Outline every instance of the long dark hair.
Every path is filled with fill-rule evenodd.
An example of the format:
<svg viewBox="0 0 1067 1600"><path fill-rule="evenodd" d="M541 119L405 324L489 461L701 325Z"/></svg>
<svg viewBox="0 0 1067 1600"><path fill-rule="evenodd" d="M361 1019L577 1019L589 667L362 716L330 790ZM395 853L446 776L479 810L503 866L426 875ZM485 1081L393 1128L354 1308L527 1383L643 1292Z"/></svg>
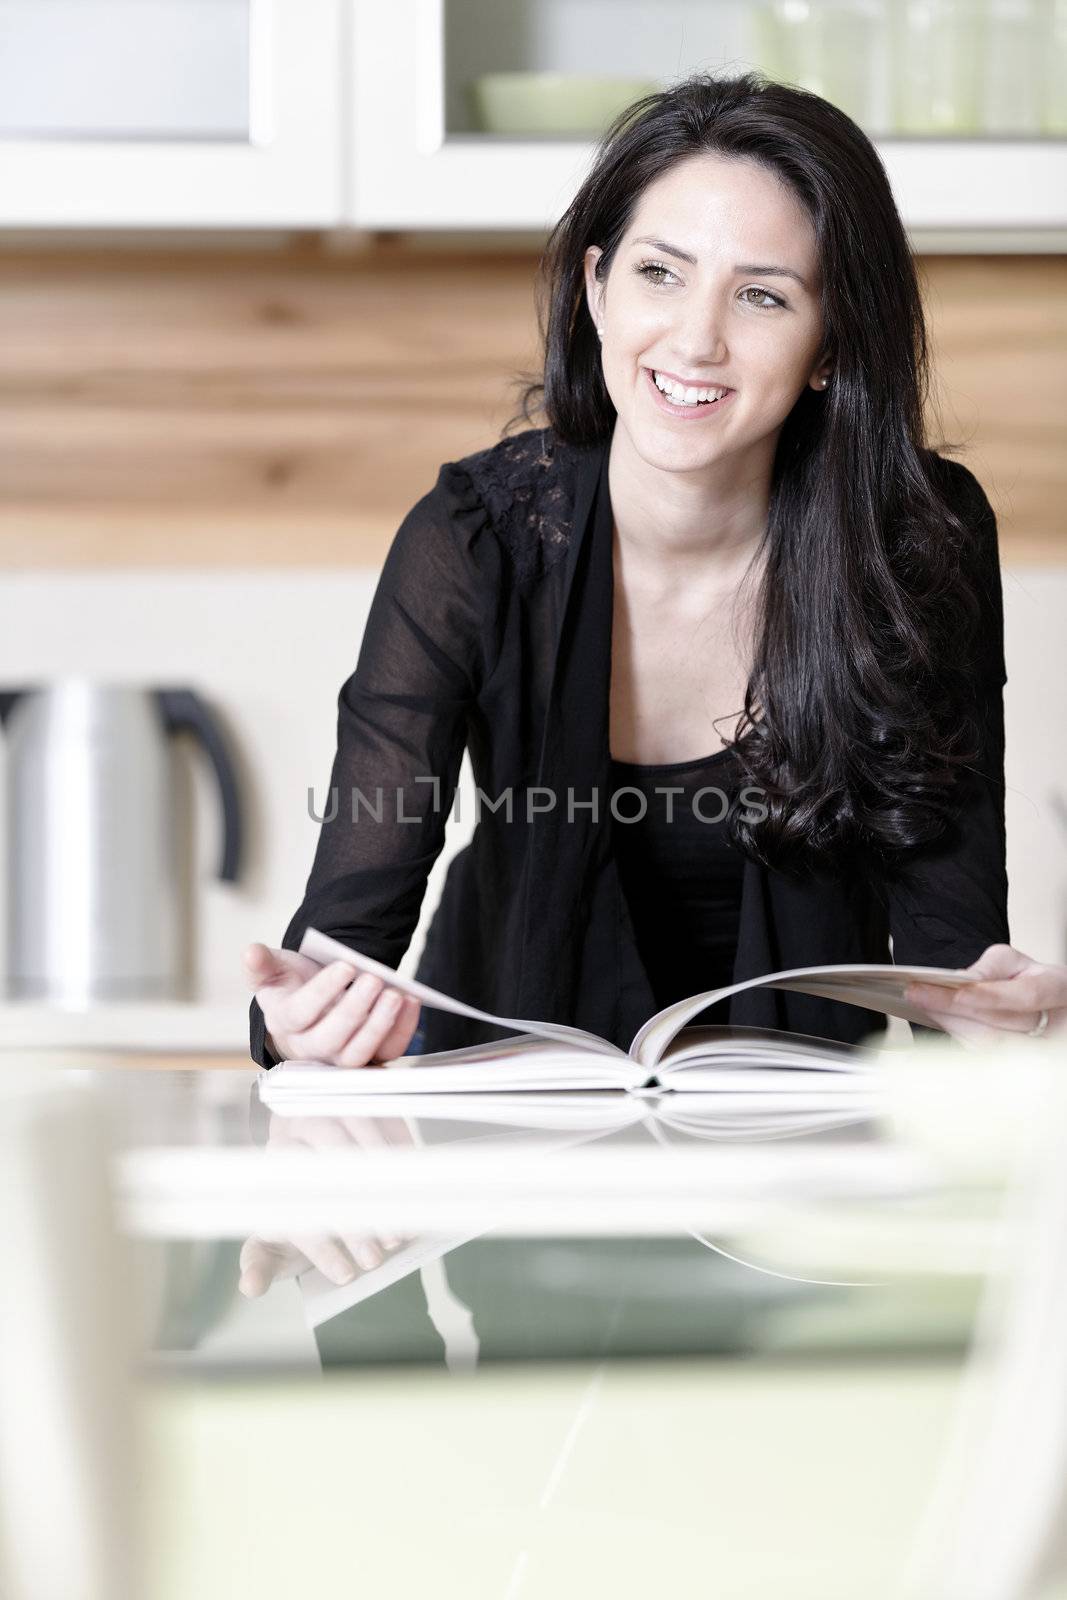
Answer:
<svg viewBox="0 0 1067 1600"><path fill-rule="evenodd" d="M757 161L788 183L812 220L821 263L824 351L832 361L832 382L822 393L806 387L781 429L773 469L754 667L733 741L749 782L762 788L767 815L755 822L741 806L731 811L731 837L741 850L770 866L837 869L872 857L886 870L941 835L955 819L956 783L980 748L967 646L976 633L981 605L960 559L975 535L940 486L944 462L924 442L924 408L929 396L929 357L918 274L883 166L871 141L845 113L814 94L750 72L733 78L701 73L635 102L618 115L599 144L591 171L548 238L537 278L537 313L543 348L543 372L523 375L522 409L503 429L543 416L559 438L579 446L608 440L617 416L603 380L598 338L585 301L584 253L591 244L602 247L596 275L604 280L645 187L680 160L704 151Z"/></svg>

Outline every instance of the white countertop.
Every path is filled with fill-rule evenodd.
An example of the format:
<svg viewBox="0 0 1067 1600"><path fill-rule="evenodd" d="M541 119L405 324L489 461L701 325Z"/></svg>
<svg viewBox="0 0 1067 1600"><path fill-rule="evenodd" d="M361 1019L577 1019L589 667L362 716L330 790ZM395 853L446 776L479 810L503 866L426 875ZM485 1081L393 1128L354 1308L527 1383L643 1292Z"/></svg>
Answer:
<svg viewBox="0 0 1067 1600"><path fill-rule="evenodd" d="M248 1052L248 999L237 998L231 1003L208 1003L196 1001L137 1001L100 1003L86 1008L59 1007L42 1002L9 1000L0 1002L0 1040L5 1048L169 1049Z"/></svg>

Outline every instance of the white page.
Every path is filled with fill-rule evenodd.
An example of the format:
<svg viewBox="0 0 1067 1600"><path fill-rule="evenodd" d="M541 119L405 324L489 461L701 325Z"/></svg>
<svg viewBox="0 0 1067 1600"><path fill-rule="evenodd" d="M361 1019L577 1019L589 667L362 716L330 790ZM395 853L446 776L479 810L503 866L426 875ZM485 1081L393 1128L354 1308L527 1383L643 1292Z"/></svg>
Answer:
<svg viewBox="0 0 1067 1600"><path fill-rule="evenodd" d="M983 980L961 969L883 964L844 963L813 967L804 967L755 978L704 993L676 1003L646 1020L630 1047L630 1055L652 1069L657 1064L670 1040L694 1017L715 1002L752 987L766 987L797 991L853 1004L932 1027L939 1026L926 1010L903 1000L903 990L910 982L924 982L953 988Z"/></svg>
<svg viewBox="0 0 1067 1600"><path fill-rule="evenodd" d="M776 1029L724 1024L686 1026L670 1040L660 1061L658 1075L661 1081L677 1067L680 1071L691 1059L705 1057L707 1065L732 1065L755 1062L765 1066L814 1066L824 1071L855 1072L877 1063L883 1051L801 1034L786 1034Z"/></svg>
<svg viewBox="0 0 1067 1600"><path fill-rule="evenodd" d="M266 1105L282 1107L294 1096L309 1102L318 1095L351 1097L424 1095L428 1093L489 1093L577 1089L596 1090L624 1089L640 1085L647 1074L624 1058L606 1058L572 1050L553 1052L547 1058L517 1059L486 1057L466 1065L419 1065L429 1059L417 1055L375 1067L341 1068L317 1061L288 1060L260 1073L260 1095Z"/></svg>
<svg viewBox="0 0 1067 1600"><path fill-rule="evenodd" d="M501 1017L466 1004L412 978L402 975L392 968L358 952L313 928L308 928L301 941L299 952L324 965L336 960L344 960L361 972L370 972L383 979L387 984L438 1008L522 1033L530 1034L625 1060L629 1059L626 1052L591 1032L565 1024Z"/></svg>

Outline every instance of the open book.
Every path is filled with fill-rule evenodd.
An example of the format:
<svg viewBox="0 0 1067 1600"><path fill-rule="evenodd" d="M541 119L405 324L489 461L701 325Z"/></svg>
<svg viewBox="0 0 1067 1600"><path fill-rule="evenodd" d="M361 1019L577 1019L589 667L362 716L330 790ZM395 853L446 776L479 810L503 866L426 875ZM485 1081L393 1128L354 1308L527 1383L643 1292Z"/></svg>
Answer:
<svg viewBox="0 0 1067 1600"><path fill-rule="evenodd" d="M792 969L762 976L680 1000L653 1015L640 1027L627 1052L593 1033L562 1023L501 1017L452 998L313 929L306 930L299 951L324 965L338 958L435 1007L515 1031L512 1037L453 1050L398 1058L385 1066L346 1069L309 1061L285 1061L259 1076L263 1102L278 1109L326 1097L428 1093L559 1091L610 1089L636 1092L693 1091L743 1095L812 1094L816 1084L821 1105L870 1088L869 1078L880 1050L773 1029L688 1025L707 1007L742 990L759 986L797 991L848 1003L936 1027L929 1012L904 1000L904 989L912 980L954 987L981 979L960 969L879 964L843 964Z"/></svg>

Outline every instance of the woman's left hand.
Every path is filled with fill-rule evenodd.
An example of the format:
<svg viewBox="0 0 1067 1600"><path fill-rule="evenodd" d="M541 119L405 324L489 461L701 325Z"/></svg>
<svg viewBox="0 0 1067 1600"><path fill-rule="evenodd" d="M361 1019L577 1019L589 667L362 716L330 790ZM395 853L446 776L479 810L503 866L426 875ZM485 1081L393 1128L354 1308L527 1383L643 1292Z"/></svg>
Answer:
<svg viewBox="0 0 1067 1600"><path fill-rule="evenodd" d="M937 1024L954 1037L973 1043L1002 1042L1006 1032L1025 1035L1038 1025L1042 1009L1050 1014L1044 1036L1061 1033L1067 1026L1067 966L1041 963L1006 944L990 945L971 966L960 970L979 975L984 981L951 989L932 984L910 983L905 990L905 999L922 1006Z"/></svg>

